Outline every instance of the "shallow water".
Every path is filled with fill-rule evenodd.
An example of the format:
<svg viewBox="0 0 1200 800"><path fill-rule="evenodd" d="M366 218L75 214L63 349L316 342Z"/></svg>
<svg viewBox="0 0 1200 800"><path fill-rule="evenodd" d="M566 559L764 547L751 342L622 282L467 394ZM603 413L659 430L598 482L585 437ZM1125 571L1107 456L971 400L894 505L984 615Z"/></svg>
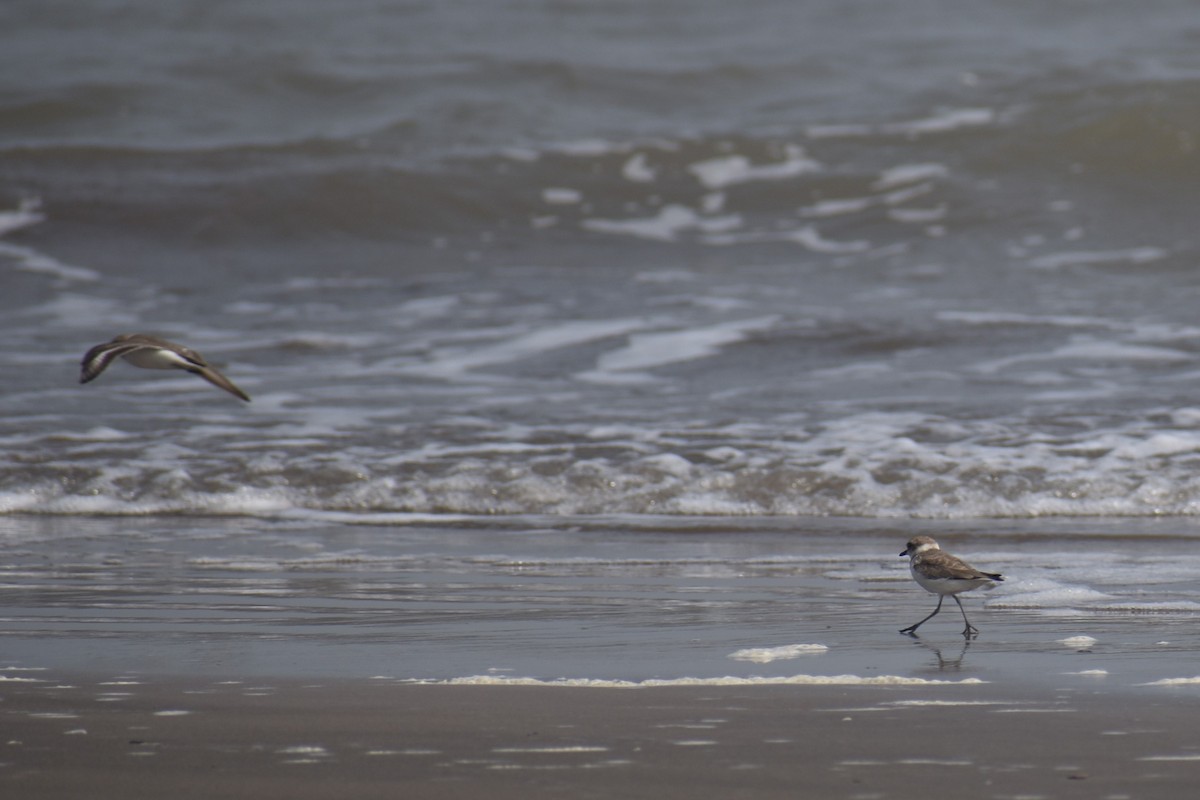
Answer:
<svg viewBox="0 0 1200 800"><path fill-rule="evenodd" d="M1164 524L1159 530L1127 531L1123 525L1002 523L936 530L947 549L1009 577L993 589L962 595L980 637L964 643L960 614L950 603L912 639L897 632L932 611L936 600L910 581L906 561L895 556L910 533L931 528L830 521L667 520L664 524L615 519L555 527L530 519L507 526L329 524L183 518L85 519L10 517L4 526L8 544L0 585L4 609L0 661L11 667L168 675L371 678L444 681L694 682L824 681L904 683L937 680L1096 685L1119 691L1165 679L1194 678L1195 622L1200 608L1194 526Z"/></svg>

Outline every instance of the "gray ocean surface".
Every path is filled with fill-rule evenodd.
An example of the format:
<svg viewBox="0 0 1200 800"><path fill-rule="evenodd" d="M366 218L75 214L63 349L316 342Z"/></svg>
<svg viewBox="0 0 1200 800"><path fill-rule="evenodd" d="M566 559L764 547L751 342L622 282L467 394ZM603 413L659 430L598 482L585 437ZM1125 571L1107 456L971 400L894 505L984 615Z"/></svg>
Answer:
<svg viewBox="0 0 1200 800"><path fill-rule="evenodd" d="M1195 217L1200 176L1200 17L1193 3L1033 2L702 0L213 1L7 0L0 8L0 512L63 515L164 513L393 519L493 515L839 516L924 519L1195 516L1200 510L1200 297ZM195 378L115 366L92 384L77 384L78 359L89 346L126 331L152 332L197 348L255 398L244 405Z"/></svg>
<svg viewBox="0 0 1200 800"><path fill-rule="evenodd" d="M1194 3L712 0L260 0L8 0L0 5L0 561L0 681L51 670L461 679L711 680L847 675L854 679L1107 682L1113 690L1194 677L1200 562L1200 296L1195 215L1200 177L1200 15ZM896 633L933 609L896 553L918 532L1008 580L963 600L982 637L968 645L951 607L911 641ZM91 384L77 383L83 351L122 332L151 332L196 348L254 398L248 405L192 376L115 365Z"/></svg>

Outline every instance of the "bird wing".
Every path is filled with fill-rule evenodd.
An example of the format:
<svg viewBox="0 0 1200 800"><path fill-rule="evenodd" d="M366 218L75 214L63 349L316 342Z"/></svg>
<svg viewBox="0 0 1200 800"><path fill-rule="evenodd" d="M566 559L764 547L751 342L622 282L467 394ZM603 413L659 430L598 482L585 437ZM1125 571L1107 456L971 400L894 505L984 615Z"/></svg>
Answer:
<svg viewBox="0 0 1200 800"><path fill-rule="evenodd" d="M114 341L97 345L88 350L82 359L80 383L86 383L96 378L117 358L132 352L153 346L135 341L118 342Z"/></svg>
<svg viewBox="0 0 1200 800"><path fill-rule="evenodd" d="M994 580L999 580L1001 576L981 572L960 559L954 556L939 550L922 553L918 558L924 569L926 576L933 579L956 580L971 580L975 579Z"/></svg>
<svg viewBox="0 0 1200 800"><path fill-rule="evenodd" d="M215 386L222 389L247 402L250 402L251 398L231 381L214 368L207 366L200 367L188 370L204 379Z"/></svg>

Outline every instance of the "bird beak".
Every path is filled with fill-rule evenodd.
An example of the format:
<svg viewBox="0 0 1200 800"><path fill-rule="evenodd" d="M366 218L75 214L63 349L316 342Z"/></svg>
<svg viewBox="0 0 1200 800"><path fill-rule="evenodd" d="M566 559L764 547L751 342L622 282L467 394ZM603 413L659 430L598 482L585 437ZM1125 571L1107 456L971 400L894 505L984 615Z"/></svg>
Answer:
<svg viewBox="0 0 1200 800"><path fill-rule="evenodd" d="M908 555L909 554L907 548L906 549L906 550L901 552L899 555L900 557L904 557Z"/></svg>

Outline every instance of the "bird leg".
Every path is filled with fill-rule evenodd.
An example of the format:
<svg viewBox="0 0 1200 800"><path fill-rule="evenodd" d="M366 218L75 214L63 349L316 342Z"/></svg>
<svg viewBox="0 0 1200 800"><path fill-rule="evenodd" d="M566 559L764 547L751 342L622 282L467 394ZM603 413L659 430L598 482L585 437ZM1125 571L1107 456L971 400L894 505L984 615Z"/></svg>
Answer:
<svg viewBox="0 0 1200 800"><path fill-rule="evenodd" d="M964 622L966 626L963 632L964 637L970 639L972 634L978 635L979 631L969 623L963 607L957 596L958 595L952 595L953 598L958 605L963 616Z"/></svg>
<svg viewBox="0 0 1200 800"><path fill-rule="evenodd" d="M932 613L917 623L901 630L898 632L910 635L915 635L915 631L923 624L937 614L940 610L944 599L944 595L939 595L938 605Z"/></svg>

